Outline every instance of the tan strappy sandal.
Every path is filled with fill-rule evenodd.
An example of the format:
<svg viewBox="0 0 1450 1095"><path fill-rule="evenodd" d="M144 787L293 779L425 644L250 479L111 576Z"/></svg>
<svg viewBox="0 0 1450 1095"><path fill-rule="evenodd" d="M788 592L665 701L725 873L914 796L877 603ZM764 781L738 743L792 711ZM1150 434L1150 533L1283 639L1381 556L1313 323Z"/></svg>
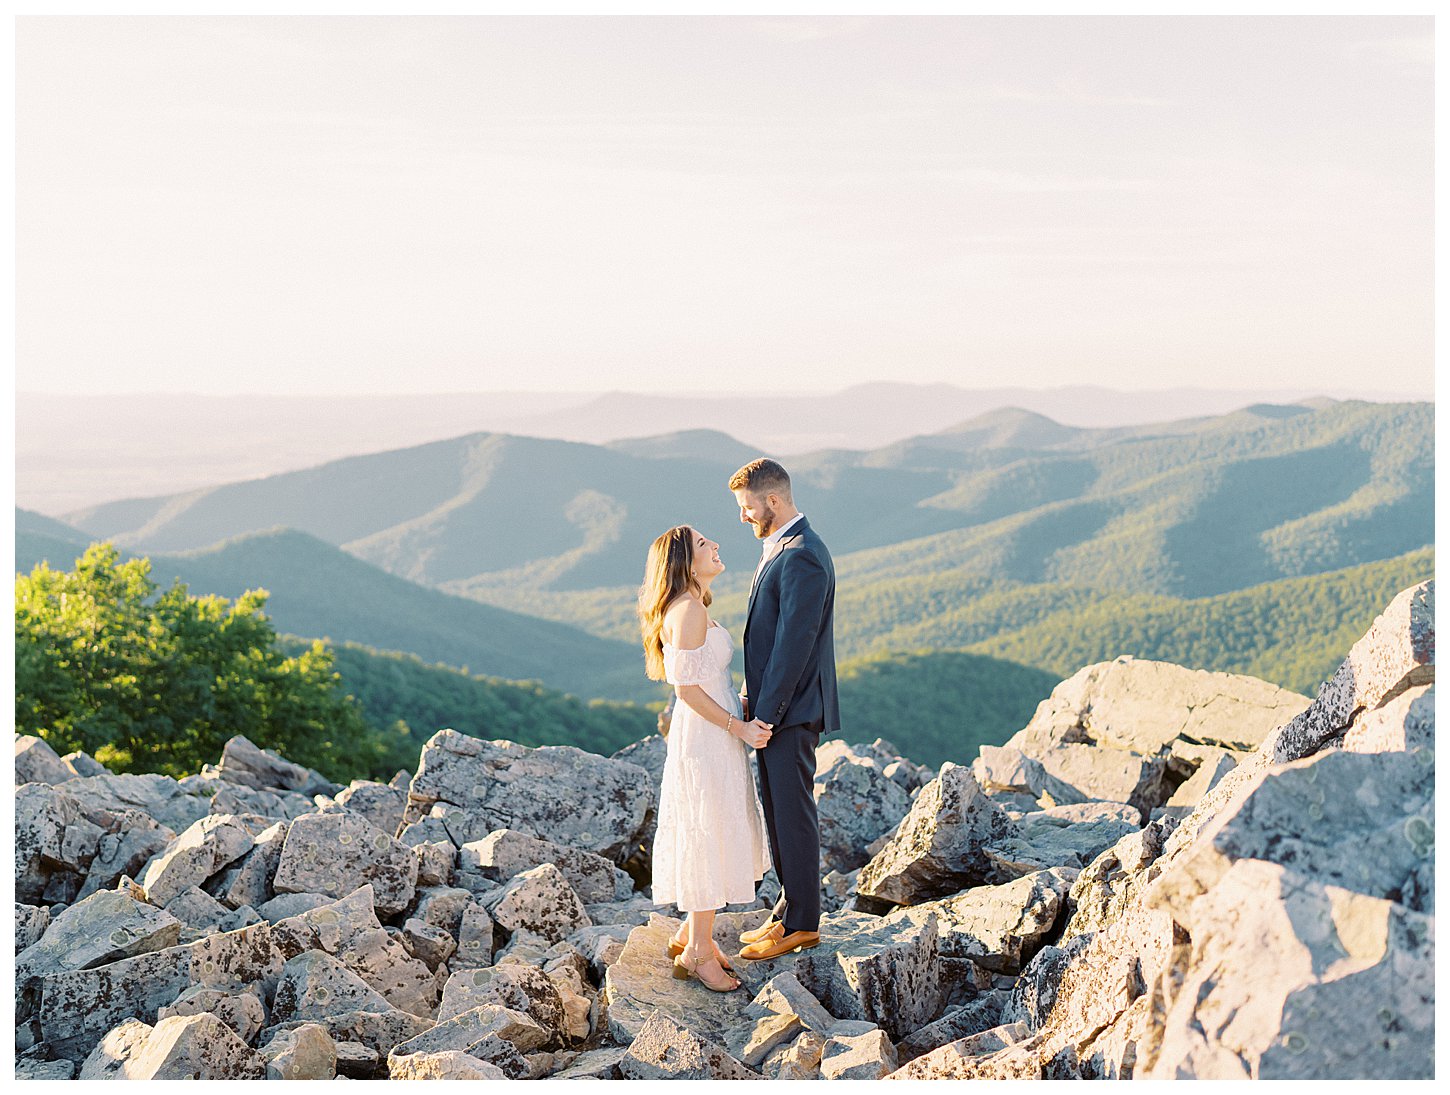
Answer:
<svg viewBox="0 0 1450 1095"><path fill-rule="evenodd" d="M716 960L716 955L712 952L704 957L692 959L683 954L672 961L672 974L675 979L686 980L693 978L712 991L722 993L734 991L741 987L742 982L729 974L725 975L728 983L712 983L700 974L699 967L703 962Z"/></svg>
<svg viewBox="0 0 1450 1095"><path fill-rule="evenodd" d="M672 937L667 946L667 956L672 959L682 954L685 949L685 944L682 944ZM717 947L716 956L725 972L733 975L734 971L727 958Z"/></svg>

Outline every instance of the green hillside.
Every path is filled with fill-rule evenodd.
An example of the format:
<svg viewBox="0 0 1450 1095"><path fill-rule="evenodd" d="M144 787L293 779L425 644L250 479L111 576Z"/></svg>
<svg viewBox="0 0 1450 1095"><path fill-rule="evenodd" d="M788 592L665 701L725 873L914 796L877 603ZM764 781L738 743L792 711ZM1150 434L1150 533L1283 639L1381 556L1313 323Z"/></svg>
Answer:
<svg viewBox="0 0 1450 1095"><path fill-rule="evenodd" d="M1259 405L1221 416L1120 429L1080 430L1011 408L877 451L832 450L790 458L799 503L834 551L843 587L930 575L1070 585L1182 597L1204 597L1282 578L1325 572L1405 553L1433 540L1433 405L1318 401L1286 407ZM686 433L600 447L487 433L324 464L316 468L171 497L118 502L68 515L72 524L136 549L173 552L276 526L294 527L409 580L495 604L538 593L567 594L631 588L638 582L647 545L664 528L687 521L721 541L730 575L749 575L756 542L739 521L723 481L746 448L717 433Z"/></svg>
<svg viewBox="0 0 1450 1095"><path fill-rule="evenodd" d="M537 684L472 675L446 665L427 665L414 655L376 650L356 643L328 644L344 690L357 700L366 719L372 726L404 733L411 744L411 768L416 768L418 750L438 729L449 728L485 739L505 739L529 746L570 744L605 756L655 731L656 710L637 704L606 701L584 701ZM289 653L305 650L311 641L285 635L278 644Z"/></svg>
<svg viewBox="0 0 1450 1095"><path fill-rule="evenodd" d="M549 687L589 698L651 699L656 692L643 673L643 659L637 644L601 639L562 624L489 606L416 585L379 569L306 534L284 529L243 536L202 551L150 556L154 578L165 585L179 577L195 594L210 593L234 599L247 589L268 589L267 613L279 631L408 652L428 660L499 678L540 681ZM42 559L66 569L85 548L41 533L17 533L16 570L27 571Z"/></svg>

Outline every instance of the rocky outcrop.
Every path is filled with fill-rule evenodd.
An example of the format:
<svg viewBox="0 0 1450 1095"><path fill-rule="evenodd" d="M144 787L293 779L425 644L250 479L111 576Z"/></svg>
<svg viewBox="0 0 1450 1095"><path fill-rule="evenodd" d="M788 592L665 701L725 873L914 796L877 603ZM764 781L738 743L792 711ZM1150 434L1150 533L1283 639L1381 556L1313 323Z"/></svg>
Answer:
<svg viewBox="0 0 1450 1095"><path fill-rule="evenodd" d="M221 764L184 779L111 774L80 754L62 759L34 739L19 750L16 802L17 1078L442 1079L1428 1078L1433 1075L1434 795L1433 586L1396 597L1312 703L1257 681L1125 659L1088 667L1058 688L1012 741L931 773L896 755L888 743L822 745L815 787L828 871L821 946L758 962L735 960L743 989L722 995L671 976L666 946L679 924L634 887L653 816L655 777L629 760L435 734L413 776L340 787L240 738L229 742ZM769 881L753 906L718 914L715 940L730 954L765 915ZM653 765L664 742L647 739L621 754Z"/></svg>

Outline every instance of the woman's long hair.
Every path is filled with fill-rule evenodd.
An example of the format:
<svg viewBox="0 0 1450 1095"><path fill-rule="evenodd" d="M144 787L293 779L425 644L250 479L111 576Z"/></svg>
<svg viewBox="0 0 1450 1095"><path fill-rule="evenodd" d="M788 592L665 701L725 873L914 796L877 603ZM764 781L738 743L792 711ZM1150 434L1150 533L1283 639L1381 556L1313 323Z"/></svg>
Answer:
<svg viewBox="0 0 1450 1095"><path fill-rule="evenodd" d="M708 607L712 599L709 591L703 591L691 575L693 559L692 529L686 525L674 527L656 538L648 550L644 579L638 595L638 610L648 678L655 680L665 680L665 675L661 634L666 609L682 594L693 593Z"/></svg>

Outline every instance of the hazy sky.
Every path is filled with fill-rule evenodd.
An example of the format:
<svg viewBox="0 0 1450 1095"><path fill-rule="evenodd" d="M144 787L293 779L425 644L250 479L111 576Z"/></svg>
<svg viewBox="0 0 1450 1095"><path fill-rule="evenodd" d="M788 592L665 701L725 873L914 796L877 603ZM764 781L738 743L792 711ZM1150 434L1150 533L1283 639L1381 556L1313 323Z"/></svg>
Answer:
<svg viewBox="0 0 1450 1095"><path fill-rule="evenodd" d="M20 18L17 28L17 379L20 390L248 392L805 389L891 378L964 384L1354 388L1429 394L1432 385L1433 31L1429 17L1397 18L968 18Z"/></svg>

